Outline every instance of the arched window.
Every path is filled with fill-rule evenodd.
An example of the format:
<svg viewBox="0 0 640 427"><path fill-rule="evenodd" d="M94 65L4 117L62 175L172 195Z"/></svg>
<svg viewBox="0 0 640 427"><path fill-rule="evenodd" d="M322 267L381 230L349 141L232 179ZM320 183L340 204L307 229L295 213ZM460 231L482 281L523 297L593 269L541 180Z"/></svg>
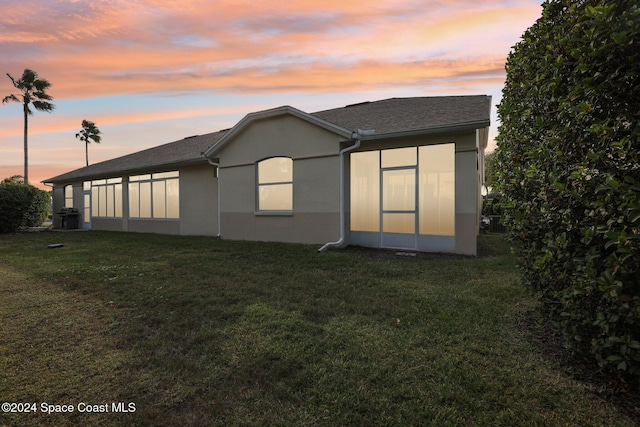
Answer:
<svg viewBox="0 0 640 427"><path fill-rule="evenodd" d="M285 157L275 157L260 161L257 165L258 186L258 198L257 196L258 211L292 211L293 207L293 162L291 158Z"/></svg>

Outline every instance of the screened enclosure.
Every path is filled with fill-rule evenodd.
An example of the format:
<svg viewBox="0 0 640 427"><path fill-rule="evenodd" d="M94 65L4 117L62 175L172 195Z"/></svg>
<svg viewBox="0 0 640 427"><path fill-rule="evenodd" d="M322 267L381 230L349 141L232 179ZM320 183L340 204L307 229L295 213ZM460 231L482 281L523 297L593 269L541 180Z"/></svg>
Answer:
<svg viewBox="0 0 640 427"><path fill-rule="evenodd" d="M350 204L351 236L352 243L367 246L427 250L450 250L455 244L455 143L358 152L351 154L351 200Z"/></svg>

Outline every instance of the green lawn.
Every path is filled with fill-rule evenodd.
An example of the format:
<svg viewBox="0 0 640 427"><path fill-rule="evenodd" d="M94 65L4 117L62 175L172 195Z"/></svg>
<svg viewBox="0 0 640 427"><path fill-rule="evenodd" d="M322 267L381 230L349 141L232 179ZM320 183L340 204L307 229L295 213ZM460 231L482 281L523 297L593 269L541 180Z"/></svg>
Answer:
<svg viewBox="0 0 640 427"><path fill-rule="evenodd" d="M438 255L396 256L393 252L353 249L317 253L315 246L220 241L214 239L89 231L85 232L43 232L0 236L0 401L36 404L37 413L0 413L0 425L123 425L364 426L453 425L476 426L634 426L637 419L600 396L596 387L572 378L547 358L522 326L522 318L534 307L534 299L519 284L515 263L500 236L481 236L479 258ZM71 413L42 414L43 405L74 405ZM136 412L113 413L117 403ZM104 413L82 413L88 403L93 410L110 410ZM65 246L49 250L53 242Z"/></svg>

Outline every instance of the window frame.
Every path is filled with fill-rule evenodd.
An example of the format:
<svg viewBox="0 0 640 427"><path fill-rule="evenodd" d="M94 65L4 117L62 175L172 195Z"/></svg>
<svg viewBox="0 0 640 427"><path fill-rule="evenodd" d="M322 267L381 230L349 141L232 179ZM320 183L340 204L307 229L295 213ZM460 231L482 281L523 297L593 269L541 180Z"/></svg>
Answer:
<svg viewBox="0 0 640 427"><path fill-rule="evenodd" d="M456 209L456 149L455 142L442 143L393 148L378 148L350 153L350 231L357 233L384 233L385 214L393 213L402 214L404 210L398 210L385 206L384 196L389 193L383 187L384 174L396 170L415 169L416 197L414 201L416 208L414 212L416 224L413 234L420 236L455 237ZM441 160L435 161L440 167L433 168L434 164L432 158L440 159L445 155L446 163ZM431 185L433 177L437 178L437 186ZM410 155L405 162L403 155ZM449 167L442 169L443 164Z"/></svg>
<svg viewBox="0 0 640 427"><path fill-rule="evenodd" d="M67 208L72 208L74 207L73 196L73 185L69 184L69 185L64 186L64 207Z"/></svg>
<svg viewBox="0 0 640 427"><path fill-rule="evenodd" d="M275 156L263 159L257 162L255 167L256 175L256 188L255 190L256 198L255 202L256 204L255 215L280 215L287 216L293 214L294 199L294 162L292 158L287 156ZM269 187L276 188L289 188L288 200L287 201L290 207L282 209L272 208L263 208L263 201L261 204L261 190ZM289 169L290 178L283 180L261 180L261 165L268 165L268 162L273 162L273 160L287 160Z"/></svg>
<svg viewBox="0 0 640 427"><path fill-rule="evenodd" d="M91 218L121 218L124 216L123 184L124 183L122 177L115 177L111 178L91 181L91 188L90 192L91 196Z"/></svg>
<svg viewBox="0 0 640 427"><path fill-rule="evenodd" d="M179 170L168 171L130 176L128 182L128 189L129 211L128 218L134 220L147 220L180 221L180 175ZM168 215L176 210L169 206L172 199L167 193L172 189L177 189L177 216L170 216ZM161 187L163 188L162 207L158 204L160 200L154 196L154 191ZM132 197L133 194L137 194L137 206L133 210ZM148 187L148 198L142 193L145 193L139 189L143 186ZM144 210L140 201L145 198L145 206L148 203ZM157 216L157 211L162 211L164 216ZM148 216L142 216L142 212L147 212L148 209ZM174 181L177 186L167 184ZM132 191L133 186L137 187L137 190ZM137 215L132 215L133 211Z"/></svg>
<svg viewBox="0 0 640 427"><path fill-rule="evenodd" d="M419 178L420 196L418 203L418 209L420 213L418 234L423 235L449 237L455 237L456 211L456 159L455 142L444 143L422 146L418 147ZM429 187L432 192L429 196ZM436 183L432 180L436 177ZM446 164L447 168L443 168Z"/></svg>

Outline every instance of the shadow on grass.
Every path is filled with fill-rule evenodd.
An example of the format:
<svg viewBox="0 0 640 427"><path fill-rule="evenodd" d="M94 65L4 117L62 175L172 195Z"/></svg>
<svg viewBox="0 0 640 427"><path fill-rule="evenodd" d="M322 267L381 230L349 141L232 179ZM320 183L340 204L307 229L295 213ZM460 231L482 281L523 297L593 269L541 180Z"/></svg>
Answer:
<svg viewBox="0 0 640 427"><path fill-rule="evenodd" d="M575 380L580 382L599 399L617 407L631 418L640 426L640 379L601 368L592 358L579 357L564 345L562 334L556 327L537 310L529 310L521 313L516 319L517 326L528 340L548 364Z"/></svg>
<svg viewBox="0 0 640 427"><path fill-rule="evenodd" d="M225 425L595 425L634 425L628 416L601 397L598 403L592 391L542 359L526 337L546 334L534 328L525 334L514 319L536 305L520 284L513 259L501 235L480 235L478 257L436 254L399 255L395 252L356 248L318 253L315 246L223 241L214 239L90 231L85 233L39 233L5 236L0 241L0 291L0 338L6 375L0 378L0 394L6 399L46 398L55 401L135 401L137 411L120 420L109 414L87 417L77 413L44 420L51 425ZM0 424L40 425L35 418L8 418ZM12 367L31 362L30 369L18 376ZM60 249L46 249L49 243L64 243ZM54 339L57 352L49 350ZM53 361L60 367L50 370Z"/></svg>

